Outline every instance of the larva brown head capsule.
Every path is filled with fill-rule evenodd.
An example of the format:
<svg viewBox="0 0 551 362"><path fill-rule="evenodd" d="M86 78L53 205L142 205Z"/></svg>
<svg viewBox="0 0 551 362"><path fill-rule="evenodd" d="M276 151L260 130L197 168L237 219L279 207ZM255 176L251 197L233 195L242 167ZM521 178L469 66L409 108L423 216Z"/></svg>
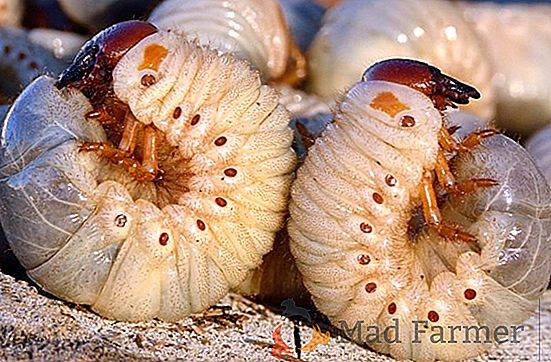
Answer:
<svg viewBox="0 0 551 362"><path fill-rule="evenodd" d="M377 63L366 70L362 77L363 81L378 80L387 81L408 86L427 95L434 103L437 109L443 110L449 107L457 108L456 104L468 104L470 98L479 99L481 94L474 88L451 77L442 73L439 69L426 63L410 59L389 59Z"/></svg>
<svg viewBox="0 0 551 362"><path fill-rule="evenodd" d="M401 360L427 361L458 360L478 355L490 347L499 326L520 324L535 310L539 298L547 286L551 270L551 222L548 211L551 200L551 190L524 150L513 141L490 130L475 132L458 141L450 136L454 116L443 117L442 108L448 103L460 103L479 95L473 89L442 74L424 63L397 59L376 64L344 96L335 109L334 119L310 148L292 186L288 228L290 239L289 245L304 283L318 309L354 340ZM488 330L487 342L474 344L470 338L449 338L454 328ZM396 326L393 339L365 337L374 331L387 331ZM423 207L424 224L417 222L419 205ZM440 194L435 191L435 176L442 189ZM454 120L467 123L463 116ZM433 338L441 331L441 340ZM456 155L448 161L447 153Z"/></svg>
<svg viewBox="0 0 551 362"><path fill-rule="evenodd" d="M69 86L79 89L90 98L94 98L94 96L105 93L105 88L112 82L112 72L118 62L124 54L141 40L157 31L156 27L147 22L139 21L126 21L112 26L99 33L86 43L76 56L73 62L60 76L56 84L57 88L61 89Z"/></svg>

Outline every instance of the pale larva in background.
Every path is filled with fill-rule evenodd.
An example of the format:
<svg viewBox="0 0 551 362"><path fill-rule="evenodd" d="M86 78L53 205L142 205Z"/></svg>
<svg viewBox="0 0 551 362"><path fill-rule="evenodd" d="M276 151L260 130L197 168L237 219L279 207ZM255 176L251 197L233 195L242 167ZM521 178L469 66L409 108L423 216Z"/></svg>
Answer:
<svg viewBox="0 0 551 362"><path fill-rule="evenodd" d="M70 32L44 28L37 28L29 31L28 36L33 43L41 46L51 51L57 59L61 59L65 61L70 62L88 38L79 34Z"/></svg>
<svg viewBox="0 0 551 362"><path fill-rule="evenodd" d="M278 102L277 92L261 84L259 76L247 63L187 41L174 32L157 31L146 22L126 22L106 30L88 42L57 83L49 77L40 77L22 93L10 111L3 127L0 154L0 182L1 222L11 247L31 278L52 294L75 303L86 304L103 316L123 320L176 320L209 307L245 278L247 271L259 266L263 255L271 249L275 234L283 225L287 209L288 190L295 161L288 113ZM118 117L117 107L125 111Z"/></svg>
<svg viewBox="0 0 551 362"><path fill-rule="evenodd" d="M57 74L64 68L65 64L59 60L45 48L33 42L30 38L28 33L22 30L13 28L0 28L0 72L3 77L0 83L0 103L4 104L8 103L20 93L23 88L39 75L44 74Z"/></svg>
<svg viewBox="0 0 551 362"><path fill-rule="evenodd" d="M551 3L531 4L497 4L489 2L478 3L470 2L468 3L459 3L463 10L465 19L470 23L483 43L495 72L491 81L496 90L497 110L496 118L499 126L525 135L532 133L544 125L551 123L551 80L548 68L551 63Z"/></svg>
<svg viewBox="0 0 551 362"><path fill-rule="evenodd" d="M24 8L24 1L18 0L0 0L0 26L20 26Z"/></svg>
<svg viewBox="0 0 551 362"><path fill-rule="evenodd" d="M484 48L469 24L463 20L461 10L456 4L442 0L347 0L328 10L324 17L322 26L308 52L308 90L326 98L335 98L354 83L368 66L382 59L396 57L414 58L429 62L446 71L453 76L473 84L483 95L483 99L467 108L489 122L495 112L494 92L492 86L492 69Z"/></svg>
<svg viewBox="0 0 551 362"><path fill-rule="evenodd" d="M305 65L303 56L291 36L280 5L277 0L190 0L186 1L174 0L166 0L154 9L149 19L150 22L163 29L177 29L181 32L186 34L192 39L197 39L200 44L211 46L224 52L230 52L242 59L246 59L259 70L265 80L283 81L293 83L305 77Z"/></svg>
<svg viewBox="0 0 551 362"><path fill-rule="evenodd" d="M335 112L334 120L312 147L292 186L289 224L290 246L305 284L319 310L340 328L345 322L352 339L398 358L419 361L454 360L475 356L490 348L492 343L467 343L463 331L452 333L449 326L486 326L492 331L501 326L513 326L522 322L534 312L551 274L551 190L529 156L519 145L507 138L489 131L479 131L458 144L448 138L448 125L442 111L453 102L466 103L468 95L476 96L472 89L424 64L401 60L393 60L376 64L346 94ZM381 330L399 323L399 344L366 339L376 325ZM435 197L433 175L435 168L437 175L449 175L441 183L450 190ZM443 340L458 343L433 343L431 332L439 325L442 329ZM450 163L453 174L446 170L448 162L443 149L460 150ZM423 333L416 333L414 321L421 321Z"/></svg>
<svg viewBox="0 0 551 362"><path fill-rule="evenodd" d="M135 18L141 18L155 4L156 0L58 0L59 5L67 16L77 23L85 27L89 30L95 32L119 21Z"/></svg>

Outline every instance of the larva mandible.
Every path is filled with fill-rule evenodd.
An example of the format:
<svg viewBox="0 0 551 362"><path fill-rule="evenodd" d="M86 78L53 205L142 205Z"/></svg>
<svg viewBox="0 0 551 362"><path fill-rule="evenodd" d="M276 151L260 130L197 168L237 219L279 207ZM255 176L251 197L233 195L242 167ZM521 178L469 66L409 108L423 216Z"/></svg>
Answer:
<svg viewBox="0 0 551 362"><path fill-rule="evenodd" d="M63 299L91 306L93 310L106 317L132 321L149 319L176 320L209 307L245 278L247 271L258 266L264 254L271 249L275 233L282 227L287 210L288 192L296 157L291 148L292 132L288 127L289 116L270 87L262 85L258 74L245 62L187 41L177 33L157 30L147 23L126 22L106 30L87 43L58 81L42 76L26 88L12 107L3 126L0 153L0 219L11 247L31 278L48 291Z"/></svg>
<svg viewBox="0 0 551 362"><path fill-rule="evenodd" d="M460 151L450 163L459 184L468 185L473 180L492 180L496 186L465 189L462 196L443 192L440 207L443 221L457 225L457 236L424 226L417 210L428 184L423 184L424 175L437 169L443 141L442 131L448 126L442 112L450 103L465 103L468 99L461 83L442 75L423 63L391 59L375 65L346 94L336 110L334 120L310 149L292 187L288 230L291 238L290 246L305 284L319 310L338 326L345 322L353 339L400 359L412 359L417 361L454 360L474 356L489 348L492 343L468 343L456 333L453 339L449 326L487 326L492 332L499 326L510 326L524 321L536 308L538 299L546 288L551 272L551 190L527 153L516 143L501 135L493 135L488 138L468 137L463 145L483 143L468 151ZM365 339L376 325L381 330L399 323L399 343L386 343L384 339ZM444 341L454 340L458 343L433 343L431 331L441 326ZM425 321L424 333L416 333L414 321ZM354 329L361 320L360 328Z"/></svg>

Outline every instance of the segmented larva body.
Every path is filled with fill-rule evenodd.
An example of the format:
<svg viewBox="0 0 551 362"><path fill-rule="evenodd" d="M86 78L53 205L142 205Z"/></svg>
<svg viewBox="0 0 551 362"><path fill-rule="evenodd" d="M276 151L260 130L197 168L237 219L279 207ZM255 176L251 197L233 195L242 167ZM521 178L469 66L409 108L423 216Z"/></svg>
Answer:
<svg viewBox="0 0 551 362"><path fill-rule="evenodd" d="M495 112L494 90L492 84L493 70L481 42L471 27L462 17L461 9L451 2L443 0L351 0L343 2L328 10L323 20L323 24L308 52L308 89L314 93L327 98L335 98L355 83L367 67L374 63L384 59L396 57L418 59L429 62L442 69L446 69L447 73L476 87L483 95L481 101L469 105L468 109L487 121L491 119Z"/></svg>
<svg viewBox="0 0 551 362"><path fill-rule="evenodd" d="M98 123L83 118L91 107L86 98L77 91L55 89L50 78L42 77L29 86L15 103L4 125L0 158L2 221L8 241L31 278L50 292L66 300L89 305L101 315L122 320L177 320L191 313L201 311L214 303L245 278L247 271L259 265L263 255L271 249L275 233L283 226L295 156L291 148L292 137L287 111L280 105L275 91L261 84L258 74L244 62L186 41L174 33L160 31L141 40L123 56L113 72L113 85L117 97L126 103L139 122L156 126L165 136L159 142L159 165L164 171L163 178L154 182L138 182L123 168L80 148L83 142L106 142L106 134Z"/></svg>
<svg viewBox="0 0 551 362"><path fill-rule="evenodd" d="M305 283L316 305L335 325L342 327L345 322L352 339L400 359L412 359L417 361L452 360L474 356L491 347L491 343L466 343L457 331L454 344L431 341L431 328L442 326L445 342L450 340L450 326L488 326L491 330L500 325L510 326L523 321L535 310L538 298L546 288L551 272L551 208L551 191L525 151L514 142L501 135L489 137L476 149L458 155L451 163L460 181L479 177L497 180L499 186L478 190L472 194L450 197L441 205L443 219L457 224L477 238L476 244L444 239L435 232L415 223L422 174L424 170L434 170L437 156L439 130L446 125L441 114L424 94L406 86L385 81L363 81L354 85L337 108L333 121L310 149L292 187L289 224L290 246ZM365 339L375 325L382 330L399 323L399 337L400 343L386 343L382 336L379 341ZM425 321L424 333L416 333L414 321Z"/></svg>
<svg viewBox="0 0 551 362"><path fill-rule="evenodd" d="M246 59L257 68L265 79L274 79L282 77L288 68L291 57L296 56L298 52L291 37L280 6L277 0L190 0L186 1L174 0L167 0L158 6L150 16L148 21L163 29L176 29L188 35L192 39L197 39L201 44L211 46L224 52L230 52L242 59Z"/></svg>

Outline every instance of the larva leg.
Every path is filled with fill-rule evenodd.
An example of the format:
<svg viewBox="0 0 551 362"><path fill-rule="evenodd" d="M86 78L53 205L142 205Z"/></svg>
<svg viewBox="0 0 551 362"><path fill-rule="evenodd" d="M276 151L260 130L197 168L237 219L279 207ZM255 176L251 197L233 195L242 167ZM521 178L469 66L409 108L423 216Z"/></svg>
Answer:
<svg viewBox="0 0 551 362"><path fill-rule="evenodd" d="M306 59L296 44L294 42L290 44L289 53L289 59L288 63L287 68L284 74L277 79L272 82L274 83L284 83L288 84L292 86L299 84L305 79L306 75Z"/></svg>
<svg viewBox="0 0 551 362"><path fill-rule="evenodd" d="M452 127L449 129L441 128L439 135L439 143L442 148L443 149L448 152L462 152L470 150L474 148L479 145L482 140L486 138L494 135L498 133L495 129L487 129L472 133L461 142L457 142L451 135L460 127Z"/></svg>
<svg viewBox="0 0 551 362"><path fill-rule="evenodd" d="M88 142L83 144L80 148L81 151L94 152L101 157L106 158L112 162L121 165L126 168L130 175L132 175L137 181L148 180L152 181L155 177L146 171L140 163L132 158L128 153L123 151L104 142Z"/></svg>
<svg viewBox="0 0 551 362"><path fill-rule="evenodd" d="M122 137L119 143L119 150L126 152L129 154L133 153L135 149L137 141L138 132L140 124L134 117L131 112L127 112L124 122L125 123L123 132Z"/></svg>
<svg viewBox="0 0 551 362"><path fill-rule="evenodd" d="M460 144L460 150L467 150L472 149L479 145L482 140L486 138L498 134L497 130L491 129L485 129L471 134L463 140Z"/></svg>
<svg viewBox="0 0 551 362"><path fill-rule="evenodd" d="M143 151L142 166L142 170L144 173L145 181L151 181L155 179L159 170L158 163L157 140L158 140L154 126L149 125L144 128L144 133L142 141Z"/></svg>
<svg viewBox="0 0 551 362"><path fill-rule="evenodd" d="M109 113L105 107L98 107L98 108L93 110L89 112L85 115L86 119L96 121L103 125L115 122L113 118Z"/></svg>
<svg viewBox="0 0 551 362"><path fill-rule="evenodd" d="M479 188L496 186L498 184L495 180L487 178L479 178L481 179L474 178L460 182L456 182L455 178L449 167L448 162L442 150L441 149L438 153L435 169L439 184L447 191L451 193L464 195L463 194L475 192Z"/></svg>
<svg viewBox="0 0 551 362"><path fill-rule="evenodd" d="M461 240L467 242L476 242L477 240L474 236L455 227L443 224L442 223L442 217L437 202L437 197L434 188L434 179L431 171L425 171L422 181L420 193L421 195L423 206L423 213L427 224L438 232L438 234L447 239Z"/></svg>

